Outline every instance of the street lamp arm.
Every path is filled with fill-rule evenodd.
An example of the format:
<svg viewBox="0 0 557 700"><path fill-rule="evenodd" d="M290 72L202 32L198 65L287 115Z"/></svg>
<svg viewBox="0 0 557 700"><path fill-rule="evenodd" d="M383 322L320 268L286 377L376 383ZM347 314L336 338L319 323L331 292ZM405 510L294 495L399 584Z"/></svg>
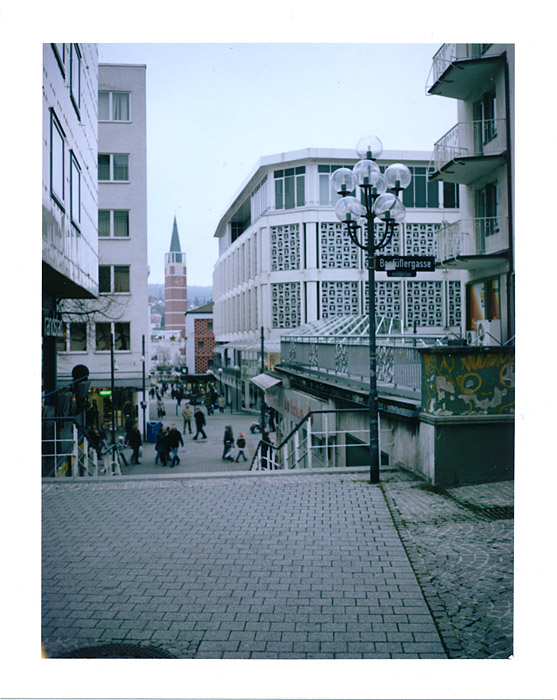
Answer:
<svg viewBox="0 0 557 700"><path fill-rule="evenodd" d="M351 241L358 247L363 250L367 251L367 246L362 244L358 239L356 235L356 229L360 227L355 224L350 222L346 222L347 224L348 231Z"/></svg>
<svg viewBox="0 0 557 700"><path fill-rule="evenodd" d="M381 249L388 245L392 238L394 231L395 222L396 221L392 220L385 223L385 232L380 242L376 246L375 244L375 249Z"/></svg>

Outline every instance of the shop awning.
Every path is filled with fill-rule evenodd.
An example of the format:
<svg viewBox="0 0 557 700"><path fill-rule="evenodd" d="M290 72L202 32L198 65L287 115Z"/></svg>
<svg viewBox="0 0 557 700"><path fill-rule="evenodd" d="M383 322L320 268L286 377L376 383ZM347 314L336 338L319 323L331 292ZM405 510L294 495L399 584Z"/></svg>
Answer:
<svg viewBox="0 0 557 700"><path fill-rule="evenodd" d="M257 375L249 380L252 382L259 388L265 391L271 388L276 385L281 383L281 380L266 373L262 373Z"/></svg>

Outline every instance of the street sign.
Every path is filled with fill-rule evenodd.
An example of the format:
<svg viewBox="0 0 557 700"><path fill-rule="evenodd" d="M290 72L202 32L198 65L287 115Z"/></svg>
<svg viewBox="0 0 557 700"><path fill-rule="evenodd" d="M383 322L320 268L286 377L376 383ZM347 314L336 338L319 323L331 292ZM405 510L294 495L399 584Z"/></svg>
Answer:
<svg viewBox="0 0 557 700"><path fill-rule="evenodd" d="M389 256L377 255L375 259L375 269L379 272L387 272L388 277L396 276L399 277L415 277L417 272L435 272L435 256Z"/></svg>

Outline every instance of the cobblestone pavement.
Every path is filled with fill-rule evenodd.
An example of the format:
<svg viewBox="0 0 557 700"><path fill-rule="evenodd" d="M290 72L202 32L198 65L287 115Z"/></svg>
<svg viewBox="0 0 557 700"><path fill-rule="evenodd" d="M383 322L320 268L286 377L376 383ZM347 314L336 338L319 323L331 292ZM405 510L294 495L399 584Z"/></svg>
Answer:
<svg viewBox="0 0 557 700"><path fill-rule="evenodd" d="M43 570L42 636L45 655L53 657L100 645L124 645L145 650L146 655L156 649L179 658L446 658L446 652L391 517L381 487L368 485L360 474L294 475L275 473L255 476L154 478L84 481L43 482Z"/></svg>
<svg viewBox="0 0 557 700"><path fill-rule="evenodd" d="M450 658L507 658L513 654L513 482L507 482L442 489L435 489L396 470L389 470L382 473L382 487L398 531L441 635Z"/></svg>

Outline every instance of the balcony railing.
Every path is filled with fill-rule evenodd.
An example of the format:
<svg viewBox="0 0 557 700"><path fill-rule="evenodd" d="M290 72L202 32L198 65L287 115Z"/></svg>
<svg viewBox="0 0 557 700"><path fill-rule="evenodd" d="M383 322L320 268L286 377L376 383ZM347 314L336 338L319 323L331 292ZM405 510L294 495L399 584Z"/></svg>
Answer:
<svg viewBox="0 0 557 700"><path fill-rule="evenodd" d="M433 58L431 72L428 80L427 89L437 82L451 64L458 60L462 60L478 58L485 56L492 44L459 44L449 43L442 45Z"/></svg>
<svg viewBox="0 0 557 700"><path fill-rule="evenodd" d="M508 249L508 217L486 217L480 218L460 220L442 228L436 233L436 259L440 263L463 256L473 256L494 254Z"/></svg>
<svg viewBox="0 0 557 700"><path fill-rule="evenodd" d="M433 171L438 172L447 164L458 159L476 157L497 155L505 152L506 146L506 119L487 119L478 121L458 123L438 141L435 143L432 161Z"/></svg>

